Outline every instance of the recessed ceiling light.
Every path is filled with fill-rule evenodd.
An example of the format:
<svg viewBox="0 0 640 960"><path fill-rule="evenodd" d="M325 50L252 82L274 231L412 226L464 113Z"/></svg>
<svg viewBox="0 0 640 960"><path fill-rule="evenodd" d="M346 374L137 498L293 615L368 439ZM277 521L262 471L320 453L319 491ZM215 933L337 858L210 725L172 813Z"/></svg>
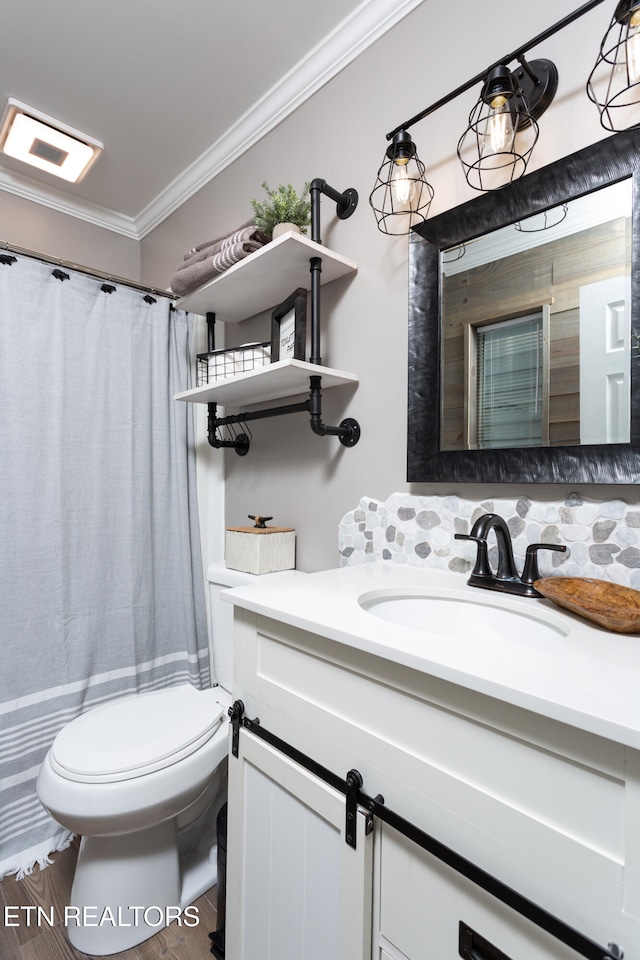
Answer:
<svg viewBox="0 0 640 960"><path fill-rule="evenodd" d="M102 151L103 143L13 98L9 98L2 119L0 130L0 150L8 155L70 182L77 182L82 179Z"/></svg>

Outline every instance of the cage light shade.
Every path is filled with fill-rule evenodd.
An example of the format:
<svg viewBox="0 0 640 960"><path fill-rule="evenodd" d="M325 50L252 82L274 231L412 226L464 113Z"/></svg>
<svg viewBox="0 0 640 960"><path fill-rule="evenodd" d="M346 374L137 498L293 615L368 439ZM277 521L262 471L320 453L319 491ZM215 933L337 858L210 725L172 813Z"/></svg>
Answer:
<svg viewBox="0 0 640 960"><path fill-rule="evenodd" d="M418 157L415 145L406 131L400 131L394 137L385 154L385 158L377 174L376 181L369 198L380 231L389 235L408 235L413 227L425 221L434 195L433 187L427 182L425 166Z"/></svg>
<svg viewBox="0 0 640 960"><path fill-rule="evenodd" d="M640 124L640 0L620 0L617 6L606 34L603 39L595 65L588 79L586 88L588 96L598 107L601 124L605 129L617 132L632 128Z"/></svg>
<svg viewBox="0 0 640 960"><path fill-rule="evenodd" d="M9 98L0 125L0 148L5 154L70 182L77 182L81 180L96 160L103 148L101 142L13 98Z"/></svg>
<svg viewBox="0 0 640 960"><path fill-rule="evenodd" d="M539 134L538 123L530 111L513 74L504 65L494 69L487 78L478 101L470 113L468 126L458 143L457 152L467 181L472 188L483 192L497 189L523 176Z"/></svg>

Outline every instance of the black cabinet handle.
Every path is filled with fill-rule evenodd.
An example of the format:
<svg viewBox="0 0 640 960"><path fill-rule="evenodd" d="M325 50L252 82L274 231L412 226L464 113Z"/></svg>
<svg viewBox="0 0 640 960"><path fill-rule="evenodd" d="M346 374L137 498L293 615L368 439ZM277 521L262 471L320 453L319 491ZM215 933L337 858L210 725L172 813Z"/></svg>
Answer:
<svg viewBox="0 0 640 960"><path fill-rule="evenodd" d="M459 955L467 960L512 960L508 956L462 921L459 921Z"/></svg>

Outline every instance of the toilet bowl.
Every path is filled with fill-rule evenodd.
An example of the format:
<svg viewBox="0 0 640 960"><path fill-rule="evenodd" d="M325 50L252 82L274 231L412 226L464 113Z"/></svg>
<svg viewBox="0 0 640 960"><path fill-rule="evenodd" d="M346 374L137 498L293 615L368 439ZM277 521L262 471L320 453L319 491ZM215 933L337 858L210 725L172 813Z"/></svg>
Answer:
<svg viewBox="0 0 640 960"><path fill-rule="evenodd" d="M141 943L173 920L194 926L198 916L187 912L196 899L217 882L216 816L226 799L226 778L233 665L233 607L223 599L226 589L255 582L257 576L227 569L221 561L207 568L210 659L213 687L200 691L186 683L160 691L124 696L88 711L60 731L44 761L36 784L39 798L52 817L67 829L82 836L69 905L64 919L69 940L78 950L96 956L117 953ZM261 581L292 575L290 571L262 576Z"/></svg>
<svg viewBox="0 0 640 960"><path fill-rule="evenodd" d="M216 881L216 849L205 850L188 865L179 857L178 828L201 815L211 805L216 784L214 773L224 766L228 748L228 709L232 698L221 686L200 691L186 683L163 690L119 698L80 715L59 733L42 765L36 787L41 802L55 820L67 829L82 836L66 923L69 940L78 950L99 956L122 951L143 941L173 920Z"/></svg>

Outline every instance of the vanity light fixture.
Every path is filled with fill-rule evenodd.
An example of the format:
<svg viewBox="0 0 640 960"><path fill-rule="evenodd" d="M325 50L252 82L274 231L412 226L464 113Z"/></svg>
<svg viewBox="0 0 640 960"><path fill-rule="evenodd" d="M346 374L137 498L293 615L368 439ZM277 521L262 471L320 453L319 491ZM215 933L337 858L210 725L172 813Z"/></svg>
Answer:
<svg viewBox="0 0 640 960"><path fill-rule="evenodd" d="M70 182L79 182L97 159L104 145L96 139L14 98L9 98L0 125L0 148L5 154Z"/></svg>
<svg viewBox="0 0 640 960"><path fill-rule="evenodd" d="M433 187L427 182L425 166L418 157L416 147L410 135L405 130L399 130L394 135L391 143L387 149L369 200L376 217L379 229L388 235L401 235L409 233L412 227L422 222L426 219L434 193Z"/></svg>
<svg viewBox="0 0 640 960"><path fill-rule="evenodd" d="M475 189L485 191L497 189L522 176L525 172L538 136L538 120L552 101L557 89L558 75L555 65L549 60L526 60L524 54L599 5L605 0L588 0L583 5L480 73L387 134L389 145L369 199L381 233L409 234L413 226L425 220L435 191L424 177L424 164L418 161L415 146L408 133L409 128L478 84L482 84L480 96L469 117L468 127L458 142L457 151L468 183ZM615 49L624 48L624 68L628 76L636 79L626 85L632 89L635 104L640 104L640 0L619 0L614 19L625 39L615 43ZM394 165L406 165L415 158L417 173L409 178L393 169ZM605 37L599 60L606 60L603 51L611 51L611 46ZM420 208L413 206L415 197L422 198L425 190L425 201ZM394 150L407 150L407 142L413 150L410 156ZM515 61L520 65L512 70L508 66ZM620 56L615 62L620 66Z"/></svg>
<svg viewBox="0 0 640 960"><path fill-rule="evenodd" d="M537 120L551 103L557 89L558 73L554 64L547 60L527 62L521 55L519 69L513 72L504 64L494 67L486 78L478 101L471 112L467 129L460 139L457 150L467 182L473 189L485 191L496 189L524 175L529 160L539 134Z"/></svg>
<svg viewBox="0 0 640 960"><path fill-rule="evenodd" d="M617 132L637 126L640 122L640 0L619 0L610 25L603 39L595 65L587 81L587 94L598 108L602 126L608 130Z"/></svg>

